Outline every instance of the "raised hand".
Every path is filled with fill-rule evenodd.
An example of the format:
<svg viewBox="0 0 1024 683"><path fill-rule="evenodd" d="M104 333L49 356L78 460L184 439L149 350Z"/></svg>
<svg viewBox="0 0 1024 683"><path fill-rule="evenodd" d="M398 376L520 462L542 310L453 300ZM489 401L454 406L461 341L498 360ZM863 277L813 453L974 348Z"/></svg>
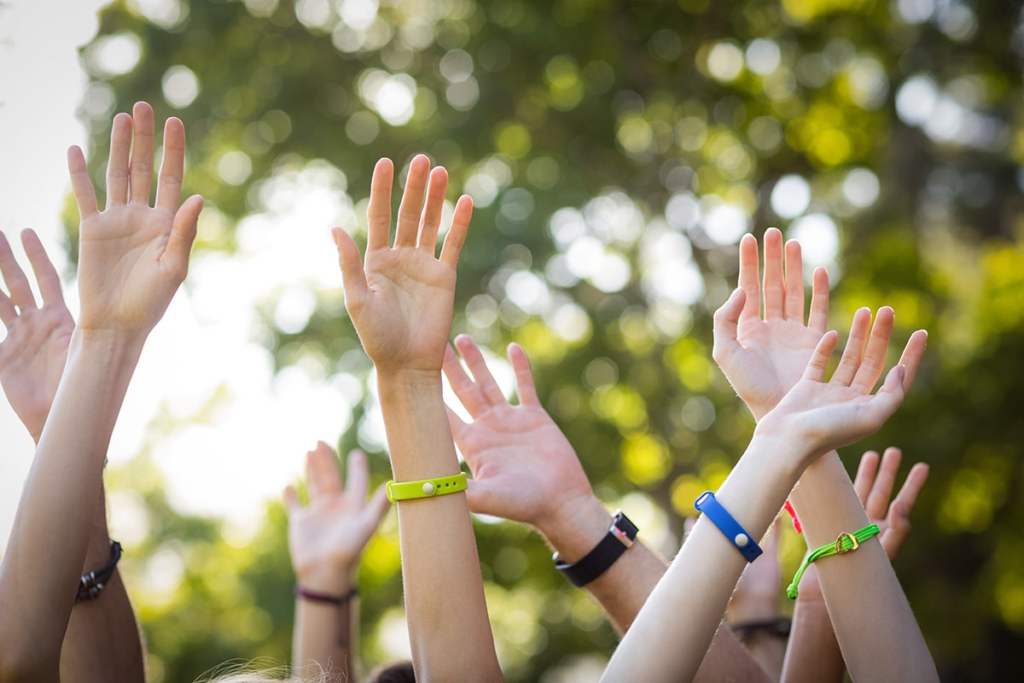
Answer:
<svg viewBox="0 0 1024 683"><path fill-rule="evenodd" d="M84 331L101 330L147 334L159 320L187 272L188 260L203 199L196 194L179 205L185 157L185 136L183 124L176 118L167 119L164 133L163 158L158 181L155 205L150 206L153 160L154 121L151 107L142 101L134 106L133 116L118 113L113 123L106 183L107 199L105 209L100 213L82 150L75 145L68 150L68 161L72 183L81 216L80 235L79 286L82 304L79 326Z"/></svg>
<svg viewBox="0 0 1024 683"><path fill-rule="evenodd" d="M324 442L318 442L315 449L307 453L306 470L308 505L303 505L295 488L289 485L284 491L284 500L289 520L289 546L293 567L301 585L305 588L330 594L338 594L351 584L352 576L365 546L390 508L383 485L367 500L369 479L366 457L361 451L351 451L347 464L347 481L343 484L339 463L332 450Z"/></svg>
<svg viewBox="0 0 1024 683"><path fill-rule="evenodd" d="M818 344L801 379L759 424L757 431L764 435L778 435L782 429L794 429L789 435L797 435L804 440L812 459L830 450L852 443L877 431L902 403L905 393L911 386L926 345L927 333L922 329L912 334L898 365L890 370L883 385L876 393L872 393L884 367L885 355L895 318L891 308L882 307L872 328L870 310L862 308L856 312L847 345L840 363L828 382L824 381L827 364L837 343L838 336L834 331L826 333ZM733 296L743 296L741 290Z"/></svg>
<svg viewBox="0 0 1024 683"><path fill-rule="evenodd" d="M0 383L14 411L37 443L53 401L66 361L74 323L64 301L59 277L35 232L27 229L22 234L22 242L28 256L42 296L43 305L38 307L26 275L15 259L5 236L0 232L0 269L10 294L0 293L0 319L7 329L7 337L0 344Z"/></svg>
<svg viewBox="0 0 1024 683"><path fill-rule="evenodd" d="M929 472L928 465L920 462L913 465L902 487L895 498L891 498L902 455L900 449L891 447L886 449L879 465L879 454L874 451L868 451L862 457L854 483L854 487L869 519L881 529L880 541L890 561L895 561L912 528L909 519L919 494L927 480Z"/></svg>
<svg viewBox="0 0 1024 683"><path fill-rule="evenodd" d="M800 245L795 240L783 245L781 232L773 228L764 234L764 289L759 286L759 264L757 242L753 235L745 235L740 244L739 288L746 296L741 300L735 294L715 313L713 357L739 395L758 419L774 407L801 377L816 346L825 332L828 309L829 286L827 272L821 267L814 272L810 315L805 325L804 318L805 299ZM761 313L762 294L764 306L763 317Z"/></svg>
<svg viewBox="0 0 1024 683"><path fill-rule="evenodd" d="M412 160L400 208L394 246L389 246L393 165L389 159L381 159L374 169L368 213L368 236L365 264L361 263L358 249L350 235L338 227L331 231L338 249L347 308L365 350L380 371L395 369L440 372L451 324L456 276L455 268L472 214L472 200L466 195L459 199L439 258L434 258L447 182L447 172L439 166L431 172L428 157L420 155Z"/></svg>
<svg viewBox="0 0 1024 683"><path fill-rule="evenodd" d="M878 538L890 561L894 562L911 531L910 517L918 496L928 478L929 468L925 463L916 463L911 469L899 493L892 499L892 494L902 454L899 448L891 447L886 449L880 463L879 454L874 451L867 451L862 456L854 483L854 487L871 523L879 526L881 532ZM799 595L802 600L821 599L821 590L815 565L811 564L803 575L799 587Z"/></svg>
<svg viewBox="0 0 1024 683"><path fill-rule="evenodd" d="M455 338L455 344L472 373L471 379L450 347L446 351L443 369L455 393L474 421L467 424L449 408L448 413L453 436L473 474L467 493L469 507L475 512L493 515L543 528L547 524L571 515L583 500L594 499L593 491L572 446L539 402L528 358L519 344L510 344L507 351L515 373L519 405L511 405L505 398L490 372L480 351L468 336L461 335Z"/></svg>

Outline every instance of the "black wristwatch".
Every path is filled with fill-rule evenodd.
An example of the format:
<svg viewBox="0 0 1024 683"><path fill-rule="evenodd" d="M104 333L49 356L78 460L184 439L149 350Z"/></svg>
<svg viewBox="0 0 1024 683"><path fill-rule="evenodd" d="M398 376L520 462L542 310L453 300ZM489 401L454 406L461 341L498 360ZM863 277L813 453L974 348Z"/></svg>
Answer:
<svg viewBox="0 0 1024 683"><path fill-rule="evenodd" d="M578 587L584 586L600 576L634 543L639 529L629 520L621 510L617 510L612 521L608 534L600 541L596 547L580 560L572 564L561 562L556 552L553 556L556 568L564 574L569 581Z"/></svg>

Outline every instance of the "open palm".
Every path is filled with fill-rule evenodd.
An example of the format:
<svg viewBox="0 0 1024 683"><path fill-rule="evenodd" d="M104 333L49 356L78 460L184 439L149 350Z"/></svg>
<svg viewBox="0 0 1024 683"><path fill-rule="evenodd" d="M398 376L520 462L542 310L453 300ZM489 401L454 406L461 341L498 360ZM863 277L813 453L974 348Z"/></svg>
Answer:
<svg viewBox="0 0 1024 683"><path fill-rule="evenodd" d="M740 397L758 419L773 408L800 378L825 330L828 308L828 277L823 268L814 273L810 318L804 323L804 289L800 245L793 240L785 246L785 265L783 261L783 246L781 232L770 228L764 235L765 261L763 290L758 282L759 262L756 238L746 235L740 245L739 288L715 314L715 340L713 356ZM762 295L764 304L763 318L761 312Z"/></svg>
<svg viewBox="0 0 1024 683"><path fill-rule="evenodd" d="M59 277L34 231L27 230L22 233L22 241L32 266L43 300L43 307L38 307L25 274L16 261L6 237L0 232L0 267L10 295L0 292L0 319L7 328L7 337L0 344L0 383L13 409L34 439L38 440L52 404L66 361L74 323L64 301Z"/></svg>
<svg viewBox="0 0 1024 683"><path fill-rule="evenodd" d="M364 348L379 369L399 368L440 372L451 324L456 277L455 268L472 213L472 202L468 196L460 197L439 258L434 257L447 183L447 172L439 166L431 172L428 158L420 154L411 163L399 215L394 246L389 245L393 164L387 159L380 160L374 170L368 213L368 236L365 263L361 263L357 246L347 232L337 228L332 231L338 250L344 281L346 305Z"/></svg>
<svg viewBox="0 0 1024 683"><path fill-rule="evenodd" d="M389 509L384 487L379 487L367 501L368 475L366 456L357 450L349 454L347 483L343 485L339 464L332 450L321 441L316 448L307 454L306 466L308 505L301 504L296 488L290 486L285 490L284 498L289 520L289 546L294 570L303 588L334 593L349 581L365 546Z"/></svg>
<svg viewBox="0 0 1024 683"><path fill-rule="evenodd" d="M468 336L461 335L454 341L474 377L469 377L451 348L446 351L444 371L457 396L474 420L467 424L449 409L449 417L453 436L473 474L467 494L472 511L539 526L542 520L558 517L558 508L593 496L592 489L572 446L539 402L528 360L522 348L515 344L509 346L509 356L515 371L519 406L508 403L487 367L481 352Z"/></svg>
<svg viewBox="0 0 1024 683"><path fill-rule="evenodd" d="M82 302L80 325L83 330L99 329L148 332L159 321L186 274L189 255L203 198L195 196L178 205L184 168L185 136L183 124L176 118L168 119L165 128L162 165L159 176L155 205L150 207L150 191L152 182L154 125L152 108L146 103L137 103L131 116L120 114L114 119L107 176L107 205L101 213L98 209L95 194L81 149L72 146L68 155L72 183L82 219L80 229L79 285Z"/></svg>

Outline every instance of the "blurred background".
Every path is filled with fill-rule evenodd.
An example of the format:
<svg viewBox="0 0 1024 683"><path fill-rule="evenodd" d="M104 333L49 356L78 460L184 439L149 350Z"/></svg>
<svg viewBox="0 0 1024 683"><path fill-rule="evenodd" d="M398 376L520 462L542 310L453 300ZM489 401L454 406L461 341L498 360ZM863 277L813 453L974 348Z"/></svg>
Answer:
<svg viewBox="0 0 1024 683"><path fill-rule="evenodd" d="M503 386L512 388L503 346L517 340L532 358L542 401L574 444L602 500L626 509L647 541L672 556L697 494L720 484L748 441L754 423L711 360L711 314L735 286L738 240L774 225L803 243L806 267L827 266L834 286L829 325L844 331L856 307L894 306L898 349L915 328L930 330L930 349L911 396L882 433L842 455L852 471L864 449L901 446L905 465L927 461L932 473L913 515L914 533L895 566L946 681L1012 680L1024 632L1024 515L1021 446L1024 375L1024 98L1024 17L1015 3L975 0L789 0L624 2L619 0L134 0L45 3L14 0L0 5L0 190L4 232L37 226L66 276L73 311L77 216L63 168L63 147L83 144L101 195L111 118L140 99L186 122L189 155L185 191L207 197L189 278L148 346L112 444L108 483L113 535L126 546L122 568L146 634L150 681L187 681L227 659L288 662L293 598L280 489L300 475L304 452L319 439L368 451L377 481L390 473L370 368L346 316L329 228L339 224L363 242L370 170L381 155L403 168L418 151L449 168L453 190L473 195L477 209L460 265L454 328L488 347ZM509 681L595 681L617 640L598 609L554 572L546 546L522 526L479 519L478 539L499 655ZM394 516L366 550L361 572L363 658L368 665L408 656ZM0 539L5 538L32 450L6 402L0 408L4 453ZM788 573L802 556L801 541L786 529L782 554Z"/></svg>

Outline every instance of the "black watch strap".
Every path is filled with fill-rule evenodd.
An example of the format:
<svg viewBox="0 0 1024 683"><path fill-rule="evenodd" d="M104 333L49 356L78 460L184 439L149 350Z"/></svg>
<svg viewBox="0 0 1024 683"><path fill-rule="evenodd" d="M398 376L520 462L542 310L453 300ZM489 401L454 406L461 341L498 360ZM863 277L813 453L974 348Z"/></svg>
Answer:
<svg viewBox="0 0 1024 683"><path fill-rule="evenodd" d="M553 557L557 569L562 572L571 583L578 587L584 586L597 578L607 570L634 542L639 529L629 520L621 510L617 510L607 535L583 558L572 564L561 562L556 552Z"/></svg>

